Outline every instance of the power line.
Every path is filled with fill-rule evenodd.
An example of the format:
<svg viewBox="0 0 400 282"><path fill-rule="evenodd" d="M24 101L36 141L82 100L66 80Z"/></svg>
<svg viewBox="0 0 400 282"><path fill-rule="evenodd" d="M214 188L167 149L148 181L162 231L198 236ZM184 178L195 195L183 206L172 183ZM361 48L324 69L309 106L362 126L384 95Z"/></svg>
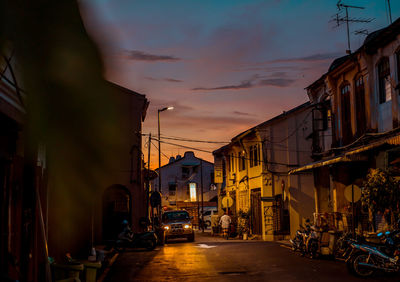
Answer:
<svg viewBox="0 0 400 282"><path fill-rule="evenodd" d="M165 158L169 160L171 158L169 157L165 154L162 152L161 153ZM152 142L151 143L157 150L158 151L159 150L157 146Z"/></svg>
<svg viewBox="0 0 400 282"><path fill-rule="evenodd" d="M181 147L194 150L208 153L212 153L213 152L197 148L186 146L174 143L172 143L164 141L159 141L162 143L163 143L174 146ZM289 164L285 163L273 162L268 161L266 162L260 159L261 160L257 160L258 165L259 164L263 163L265 164L280 165L292 167L298 166L300 165L294 164ZM239 159L243 159L251 161L255 161L254 160L250 158L242 157L231 155L230 157L236 158Z"/></svg>

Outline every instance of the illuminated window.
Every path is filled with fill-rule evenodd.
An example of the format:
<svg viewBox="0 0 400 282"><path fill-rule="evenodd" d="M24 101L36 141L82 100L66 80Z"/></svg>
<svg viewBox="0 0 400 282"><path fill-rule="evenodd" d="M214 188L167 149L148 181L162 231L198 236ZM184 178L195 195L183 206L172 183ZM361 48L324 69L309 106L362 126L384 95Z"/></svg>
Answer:
<svg viewBox="0 0 400 282"><path fill-rule="evenodd" d="M196 191L196 183L189 183L190 197L190 201L194 202L195 201L197 200Z"/></svg>

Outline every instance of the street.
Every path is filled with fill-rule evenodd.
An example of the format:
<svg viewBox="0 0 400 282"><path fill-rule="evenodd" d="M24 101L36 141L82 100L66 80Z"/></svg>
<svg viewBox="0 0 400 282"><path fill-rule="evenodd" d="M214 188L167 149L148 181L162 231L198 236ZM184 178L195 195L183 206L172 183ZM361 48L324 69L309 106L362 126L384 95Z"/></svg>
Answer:
<svg viewBox="0 0 400 282"><path fill-rule="evenodd" d="M158 247L152 252L133 250L121 254L112 267L105 281L109 282L136 281L273 281L399 281L397 276L380 274L371 279L366 280L357 278L349 274L343 262L326 259L311 259L303 257L284 246L276 242L232 240L227 240L217 237L212 237L208 234L197 233L195 242L191 243L181 240L172 241L162 247Z"/></svg>

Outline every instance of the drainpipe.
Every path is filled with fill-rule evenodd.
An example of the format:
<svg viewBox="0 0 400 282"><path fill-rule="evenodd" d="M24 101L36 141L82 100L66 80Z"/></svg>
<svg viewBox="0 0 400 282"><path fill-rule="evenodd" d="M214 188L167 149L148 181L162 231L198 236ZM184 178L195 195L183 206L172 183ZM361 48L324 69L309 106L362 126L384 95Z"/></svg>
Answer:
<svg viewBox="0 0 400 282"><path fill-rule="evenodd" d="M249 171L248 166L249 168L249 162L247 162L247 158L248 154L246 150L245 149L242 139L240 139L239 142L243 150L246 164L246 186L248 190L248 194L249 210L251 210L251 190L249 186ZM251 215L251 227L253 224L253 218ZM250 234L252 234L252 230L250 230Z"/></svg>

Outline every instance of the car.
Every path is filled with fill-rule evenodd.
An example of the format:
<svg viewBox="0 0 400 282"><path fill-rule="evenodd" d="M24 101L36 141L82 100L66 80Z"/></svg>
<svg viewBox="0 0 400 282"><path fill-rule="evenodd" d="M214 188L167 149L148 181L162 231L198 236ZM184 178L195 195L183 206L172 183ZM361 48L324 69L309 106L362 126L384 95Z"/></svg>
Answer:
<svg viewBox="0 0 400 282"><path fill-rule="evenodd" d="M204 222L206 227L210 227L211 225L211 216L214 215L218 215L218 210L216 209L208 209L210 210L205 210L203 214Z"/></svg>
<svg viewBox="0 0 400 282"><path fill-rule="evenodd" d="M188 242L192 242L195 240L195 236L192 223L191 221L192 219L187 211L183 210L177 210L173 211L167 211L163 213L162 218L162 226L164 230L165 241L166 243L169 239L182 238L187 238Z"/></svg>

